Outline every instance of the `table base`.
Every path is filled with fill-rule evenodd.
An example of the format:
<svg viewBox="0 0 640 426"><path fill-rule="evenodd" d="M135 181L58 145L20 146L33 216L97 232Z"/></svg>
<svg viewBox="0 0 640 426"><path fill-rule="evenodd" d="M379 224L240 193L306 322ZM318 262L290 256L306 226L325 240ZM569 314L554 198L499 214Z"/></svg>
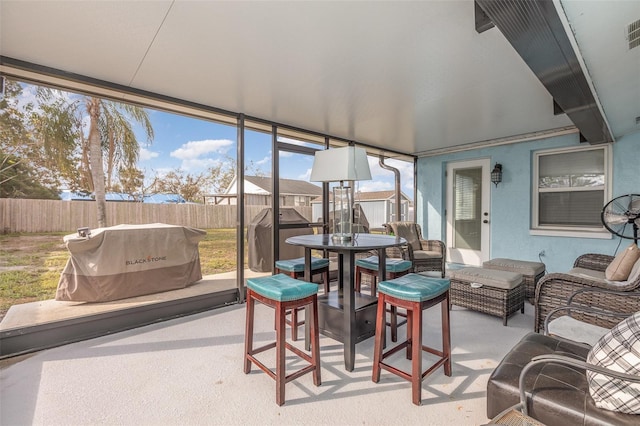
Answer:
<svg viewBox="0 0 640 426"><path fill-rule="evenodd" d="M318 297L319 329L321 333L338 341L344 343L344 315L342 295L338 292L332 292ZM352 333L356 344L376 335L375 334L375 328L377 304L377 298L355 292L355 323L352 327Z"/></svg>

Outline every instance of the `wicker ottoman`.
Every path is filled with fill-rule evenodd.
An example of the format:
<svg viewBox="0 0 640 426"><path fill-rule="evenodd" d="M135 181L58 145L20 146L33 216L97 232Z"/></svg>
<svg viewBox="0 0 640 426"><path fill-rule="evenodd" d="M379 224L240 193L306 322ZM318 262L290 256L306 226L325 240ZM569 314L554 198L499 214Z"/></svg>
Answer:
<svg viewBox="0 0 640 426"><path fill-rule="evenodd" d="M536 286L538 281L545 275L545 266L543 262L523 261L504 258L498 258L483 262L483 268L508 271L522 274L525 287L525 298L532 304L534 303Z"/></svg>
<svg viewBox="0 0 640 426"><path fill-rule="evenodd" d="M503 318L503 325L507 325L507 318L519 310L524 314L524 289L522 274L506 271L469 267L450 272L451 285L450 290L450 300L452 304Z"/></svg>

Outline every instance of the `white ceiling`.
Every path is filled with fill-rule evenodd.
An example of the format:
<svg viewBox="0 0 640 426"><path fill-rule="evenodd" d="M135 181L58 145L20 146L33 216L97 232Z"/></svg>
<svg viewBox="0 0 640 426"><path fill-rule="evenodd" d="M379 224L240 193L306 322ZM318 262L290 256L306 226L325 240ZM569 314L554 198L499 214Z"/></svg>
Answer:
<svg viewBox="0 0 640 426"><path fill-rule="evenodd" d="M127 86L406 153L417 154L572 126L566 115L553 116L552 97L496 27L479 35L475 30L473 1L360 2L290 2L118 1L98 2L54 1L35 2L0 0L0 55ZM640 1L562 1L563 5L603 111L615 138L640 130L634 119L640 115L640 48L627 50L626 25L640 18Z"/></svg>

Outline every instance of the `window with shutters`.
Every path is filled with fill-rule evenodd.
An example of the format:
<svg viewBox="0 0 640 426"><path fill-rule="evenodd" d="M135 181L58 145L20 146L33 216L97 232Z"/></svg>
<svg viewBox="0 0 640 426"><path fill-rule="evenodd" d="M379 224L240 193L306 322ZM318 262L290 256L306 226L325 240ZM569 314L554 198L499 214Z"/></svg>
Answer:
<svg viewBox="0 0 640 426"><path fill-rule="evenodd" d="M538 151L534 155L532 228L536 230L583 231L602 231L603 227L600 218L601 209L609 198L610 176L610 168L609 164L610 148L605 146Z"/></svg>

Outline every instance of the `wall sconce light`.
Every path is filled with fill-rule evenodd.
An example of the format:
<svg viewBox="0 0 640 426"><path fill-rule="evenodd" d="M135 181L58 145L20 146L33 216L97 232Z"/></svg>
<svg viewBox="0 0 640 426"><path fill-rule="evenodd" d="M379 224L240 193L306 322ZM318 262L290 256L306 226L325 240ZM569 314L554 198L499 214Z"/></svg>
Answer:
<svg viewBox="0 0 640 426"><path fill-rule="evenodd" d="M497 188L497 186L502 180L502 165L498 163L496 163L491 173L491 182L495 184Z"/></svg>

